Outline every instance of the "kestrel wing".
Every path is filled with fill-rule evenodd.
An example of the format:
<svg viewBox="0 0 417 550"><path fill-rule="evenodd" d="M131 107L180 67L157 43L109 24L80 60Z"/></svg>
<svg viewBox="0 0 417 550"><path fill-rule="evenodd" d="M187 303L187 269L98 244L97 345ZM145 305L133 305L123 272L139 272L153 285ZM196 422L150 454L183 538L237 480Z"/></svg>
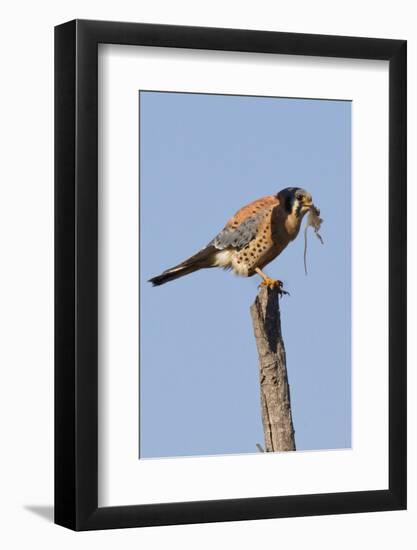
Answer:
<svg viewBox="0 0 417 550"><path fill-rule="evenodd" d="M279 203L278 199L274 196L270 196L259 199L240 209L224 228L209 244L213 246L219 250L223 250L229 248L240 249L244 247L256 237L259 227L268 211Z"/></svg>
<svg viewBox="0 0 417 550"><path fill-rule="evenodd" d="M261 216L257 215L258 216L252 216L246 219L239 225L236 227L227 226L209 243L219 250L230 248L240 249L247 245L257 234L259 224L261 220Z"/></svg>

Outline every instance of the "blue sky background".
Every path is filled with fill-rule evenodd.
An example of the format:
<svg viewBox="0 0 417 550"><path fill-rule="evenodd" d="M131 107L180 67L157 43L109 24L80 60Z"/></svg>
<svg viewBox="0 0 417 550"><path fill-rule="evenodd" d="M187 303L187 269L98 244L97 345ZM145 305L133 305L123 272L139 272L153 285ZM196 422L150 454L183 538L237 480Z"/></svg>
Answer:
<svg viewBox="0 0 417 550"><path fill-rule="evenodd" d="M209 242L240 207L259 197L275 193L288 186L300 186L311 192L324 220L321 232L325 243L323 247L309 229L308 259L309 275L305 276L303 264L303 227L298 237L265 271L273 277L281 279L291 295L281 300L282 327L286 350L297 450L329 449L351 447L350 273L351 269L351 102L339 101L147 92L140 92L140 458L238 453L256 453L256 442L263 444L256 345L253 336L249 308L257 293L258 277L242 278L219 269L203 270L155 289L146 280L186 258Z"/></svg>

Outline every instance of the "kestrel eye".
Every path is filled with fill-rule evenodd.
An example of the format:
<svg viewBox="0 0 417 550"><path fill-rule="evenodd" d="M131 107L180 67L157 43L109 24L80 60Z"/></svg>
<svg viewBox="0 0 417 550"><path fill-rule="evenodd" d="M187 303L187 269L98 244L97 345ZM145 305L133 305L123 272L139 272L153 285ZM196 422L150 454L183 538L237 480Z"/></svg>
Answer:
<svg viewBox="0 0 417 550"><path fill-rule="evenodd" d="M302 194L298 194L297 196L296 194L296 199L300 201L303 199L303 195Z"/></svg>

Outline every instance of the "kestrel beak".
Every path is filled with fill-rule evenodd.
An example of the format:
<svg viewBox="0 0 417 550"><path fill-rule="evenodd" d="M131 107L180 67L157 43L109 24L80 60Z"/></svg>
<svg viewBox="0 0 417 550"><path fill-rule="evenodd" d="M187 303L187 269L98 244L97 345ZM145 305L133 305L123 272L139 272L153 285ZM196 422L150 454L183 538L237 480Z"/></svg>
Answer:
<svg viewBox="0 0 417 550"><path fill-rule="evenodd" d="M310 209L313 205L313 203L311 197L309 198L304 198L303 201L303 207Z"/></svg>

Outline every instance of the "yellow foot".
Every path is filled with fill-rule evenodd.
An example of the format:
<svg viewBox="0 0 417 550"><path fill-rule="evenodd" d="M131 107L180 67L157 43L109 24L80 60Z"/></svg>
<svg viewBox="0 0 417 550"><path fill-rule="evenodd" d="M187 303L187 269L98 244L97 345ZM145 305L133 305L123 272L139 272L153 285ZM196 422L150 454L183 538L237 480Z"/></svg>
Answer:
<svg viewBox="0 0 417 550"><path fill-rule="evenodd" d="M277 287L281 288L283 285L282 281L273 279L268 277L261 282L259 286L262 287L268 287L272 288Z"/></svg>
<svg viewBox="0 0 417 550"><path fill-rule="evenodd" d="M272 278L267 277L260 283L259 287L268 287L272 289L276 287L281 295L289 294L288 292L283 289L283 282L279 280L272 279Z"/></svg>

